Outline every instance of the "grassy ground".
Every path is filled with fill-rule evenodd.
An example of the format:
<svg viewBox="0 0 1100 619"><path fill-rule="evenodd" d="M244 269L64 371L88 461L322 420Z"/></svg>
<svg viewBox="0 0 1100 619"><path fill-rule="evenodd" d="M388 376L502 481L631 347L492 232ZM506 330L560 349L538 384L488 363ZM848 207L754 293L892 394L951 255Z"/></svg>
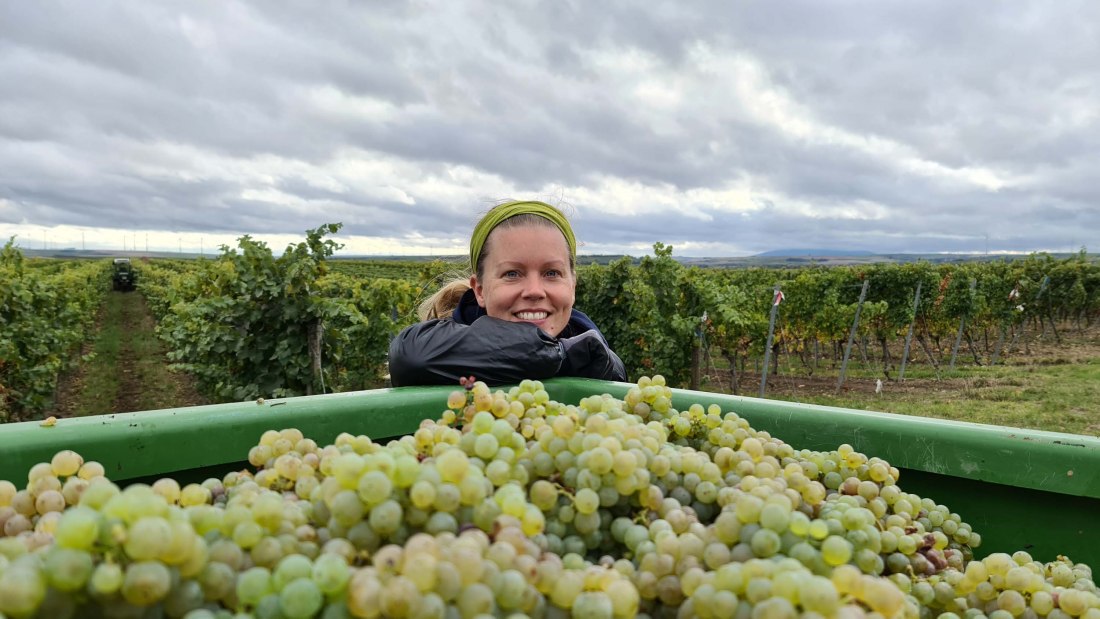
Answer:
<svg viewBox="0 0 1100 619"><path fill-rule="evenodd" d="M187 375L170 370L163 350L154 332L155 322L149 313L143 297L135 292L110 292L101 311L97 333L87 351L95 354L73 374L62 379L55 410L48 413L57 416L77 416L167 408L205 403Z"/></svg>
<svg viewBox="0 0 1100 619"><path fill-rule="evenodd" d="M1030 355L1019 350L996 367L963 365L964 361L972 364L973 356L961 357L955 371L941 370L938 379L932 367L922 364L907 367L905 382L896 381L897 370L891 372L892 379L883 379L882 393L875 394L875 382L883 373L857 367L840 392L836 391L837 371L823 369L808 377L797 358L791 364L782 359L779 376L769 376L766 398L842 407L1090 435L1100 435L1100 326L1084 333L1068 331L1063 334L1063 343L1057 345L1051 337L1029 341ZM741 394L758 396L760 375L748 374L741 382ZM720 391L719 385L728 385L728 374L719 374L704 389Z"/></svg>

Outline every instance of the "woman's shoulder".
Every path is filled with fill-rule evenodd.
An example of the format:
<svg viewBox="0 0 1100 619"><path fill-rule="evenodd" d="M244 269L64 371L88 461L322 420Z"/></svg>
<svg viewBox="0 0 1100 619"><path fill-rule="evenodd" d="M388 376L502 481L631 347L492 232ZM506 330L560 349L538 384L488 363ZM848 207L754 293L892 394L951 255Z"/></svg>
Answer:
<svg viewBox="0 0 1100 619"><path fill-rule="evenodd" d="M450 317L444 318L433 318L414 323L402 329L398 337L412 334L428 332L442 328L446 328L447 324L454 325L454 320Z"/></svg>
<svg viewBox="0 0 1100 619"><path fill-rule="evenodd" d="M578 309L573 308L570 319L565 328L559 336L561 338L572 337L588 331L595 331L606 344L606 338L592 319Z"/></svg>

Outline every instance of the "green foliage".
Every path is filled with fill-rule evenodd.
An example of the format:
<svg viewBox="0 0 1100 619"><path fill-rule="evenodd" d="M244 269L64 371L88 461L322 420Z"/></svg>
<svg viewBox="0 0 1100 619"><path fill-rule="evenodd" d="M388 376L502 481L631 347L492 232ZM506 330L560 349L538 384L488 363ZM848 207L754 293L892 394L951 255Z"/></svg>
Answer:
<svg viewBox="0 0 1100 619"><path fill-rule="evenodd" d="M673 385L686 381L691 368L692 348L700 342L703 310L702 296L690 271L672 258L672 247L659 242L654 245L654 257L644 257L635 268L630 258L622 258L605 267L595 266L584 267L578 281L577 306L595 321L623 360L629 376L650 375L661 372Z"/></svg>
<svg viewBox="0 0 1100 619"><path fill-rule="evenodd" d="M593 319L623 361L629 377L644 373L641 368L653 368L653 363L648 354L648 329L654 303L653 292L641 282L629 258L622 258L605 267L594 265L579 269L575 306Z"/></svg>
<svg viewBox="0 0 1100 619"><path fill-rule="evenodd" d="M778 309L775 344L792 351L804 350L814 342L830 344L833 351L841 350L853 323L863 280L869 280L868 294L862 307L857 337L887 342L903 338L914 320L917 334L936 341L953 339L963 317L969 329L1001 329L1040 319L1090 321L1100 315L1100 268L1082 253L1061 261L1042 253L1018 261L935 265L923 262L900 265L787 269L688 269L670 257L672 248L657 242L654 253L636 265L624 258L605 266L585 266L579 272L577 307L591 316L623 360L631 377L662 372L671 384L686 385L690 373L691 351L700 338L730 360L763 356L775 284L779 284L786 297ZM912 300L920 283L920 305L914 314Z"/></svg>
<svg viewBox="0 0 1100 619"><path fill-rule="evenodd" d="M928 263L842 267L723 269L687 268L673 258L672 247L656 243L653 256L578 267L577 307L591 316L623 360L630 376L664 374L671 384L687 385L695 346L703 345L732 360L763 357L774 286L779 283L786 296L777 313L775 347L790 351L842 350L853 321L863 280L870 281L857 336L885 343L903 337L914 320L917 334L935 341L952 341L963 316L971 329L1000 328L1046 317L1090 320L1100 312L1100 267L1080 256L1061 261L1042 254L1011 262L935 265ZM321 237L335 229L322 227L279 259L248 237L215 261L158 263L140 284L162 322L161 333L172 343L173 357L203 380L214 397L231 400L321 391L333 391L377 387L384 371L389 340L403 327L414 322L415 301L455 273L455 266L441 261L412 263L326 262L335 245ZM321 326L322 375L313 373L308 348L309 332ZM913 313L913 295L920 282L920 307ZM380 277L383 268L395 269L395 277ZM1018 286L1018 299L1008 296Z"/></svg>
<svg viewBox="0 0 1100 619"><path fill-rule="evenodd" d="M322 237L339 230L340 224L327 224L306 233L306 241L290 246L278 259L266 245L246 235L238 239L238 248L222 247L222 256L211 262L201 261L197 272L164 291L164 281L172 276L149 272L139 282L150 297L154 311L162 313L158 331L172 346L168 356L197 377L201 385L219 399L241 400L264 396L288 396L321 391L321 377L314 374L309 351L310 334L329 320L341 320L346 313L343 307L315 293L316 281L325 274L325 261L340 245Z"/></svg>
<svg viewBox="0 0 1100 619"><path fill-rule="evenodd" d="M415 322L415 313L419 287L413 282L402 280L352 278L334 273L319 282L319 294L337 303L345 310L344 319L327 321L325 333L326 379L333 391L342 391L371 388L378 385L387 362L389 342L405 327Z"/></svg>
<svg viewBox="0 0 1100 619"><path fill-rule="evenodd" d="M78 348L94 325L96 312L108 288L110 261L73 262L69 261L28 261L14 245L14 236L0 252L0 421L26 419L41 413L51 402L59 373L70 367L77 357Z"/></svg>
<svg viewBox="0 0 1100 619"><path fill-rule="evenodd" d="M306 232L306 241L291 246L277 259L266 245L247 236L241 237L236 248L224 247L218 259L187 264L167 262L143 266L140 286L159 320L158 332L169 344L171 359L196 376L202 389L218 400L237 401L263 397L281 397L376 386L381 381L389 339L411 320L416 285L407 281L367 279L328 273L329 258L341 246L323 236L339 231L340 224L328 224Z"/></svg>
<svg viewBox="0 0 1100 619"><path fill-rule="evenodd" d="M348 260L341 259L329 261L330 272L366 279L384 279L418 281L426 272L432 272L442 265L454 270L455 266L438 259L429 261L393 260L380 259L372 260Z"/></svg>

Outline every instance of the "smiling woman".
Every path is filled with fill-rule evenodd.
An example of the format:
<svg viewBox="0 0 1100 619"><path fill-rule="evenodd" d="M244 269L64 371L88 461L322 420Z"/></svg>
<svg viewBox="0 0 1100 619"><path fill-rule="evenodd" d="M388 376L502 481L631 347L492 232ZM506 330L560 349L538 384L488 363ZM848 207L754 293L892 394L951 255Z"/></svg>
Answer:
<svg viewBox="0 0 1100 619"><path fill-rule="evenodd" d="M393 386L457 383L460 377L470 375L491 385L562 376L574 376L612 380L626 380L624 367L594 323L574 306L576 242L568 221L556 208L541 202L507 202L491 209L475 227L470 243L471 276L451 282L420 306L421 322L404 329L391 344L389 358Z"/></svg>

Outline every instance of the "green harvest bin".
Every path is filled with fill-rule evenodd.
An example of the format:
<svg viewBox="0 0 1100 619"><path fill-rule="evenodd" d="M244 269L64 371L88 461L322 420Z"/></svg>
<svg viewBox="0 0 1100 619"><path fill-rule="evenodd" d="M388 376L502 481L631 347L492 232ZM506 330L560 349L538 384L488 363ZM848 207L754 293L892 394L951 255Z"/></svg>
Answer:
<svg viewBox="0 0 1100 619"><path fill-rule="evenodd" d="M867 455L882 457L902 470L901 488L947 505L984 537L978 554L1027 550L1038 560L1050 561L1060 554L1100 567L1100 438L993 426L674 389L674 405L682 410L692 403L717 404L746 418L751 424L799 448L830 450L845 442ZM437 418L452 387L391 389L64 419L51 428L35 422L0 425L0 477L21 486L30 467L62 449L72 449L105 465L109 477L118 482L148 481L164 475L184 481L196 481L244 466L248 451L264 430L294 427L324 445L343 432L369 435L377 441L413 432L423 418ZM552 399L573 404L585 396L604 393L623 398L630 384L576 379L557 379L545 382Z"/></svg>

